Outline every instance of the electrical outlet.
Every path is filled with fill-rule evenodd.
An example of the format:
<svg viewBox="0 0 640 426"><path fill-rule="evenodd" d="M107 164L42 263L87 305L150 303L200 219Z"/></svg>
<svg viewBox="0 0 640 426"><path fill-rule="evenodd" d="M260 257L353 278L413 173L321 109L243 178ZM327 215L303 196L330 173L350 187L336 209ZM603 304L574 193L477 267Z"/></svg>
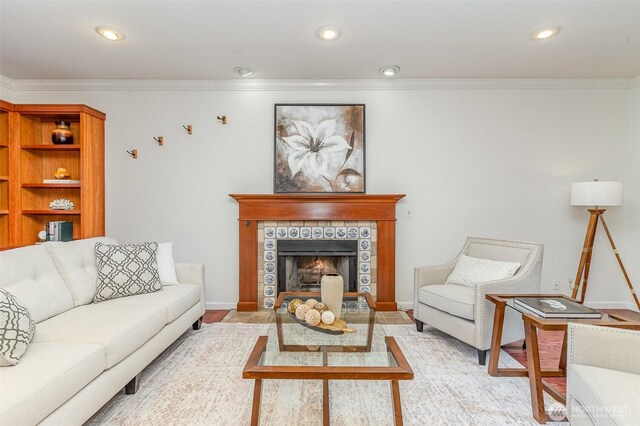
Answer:
<svg viewBox="0 0 640 426"><path fill-rule="evenodd" d="M554 279L553 282L553 290L556 291L560 291L560 280L558 279Z"/></svg>
<svg viewBox="0 0 640 426"><path fill-rule="evenodd" d="M407 207L406 214L406 218L411 219L413 216L413 209L409 207L408 209Z"/></svg>

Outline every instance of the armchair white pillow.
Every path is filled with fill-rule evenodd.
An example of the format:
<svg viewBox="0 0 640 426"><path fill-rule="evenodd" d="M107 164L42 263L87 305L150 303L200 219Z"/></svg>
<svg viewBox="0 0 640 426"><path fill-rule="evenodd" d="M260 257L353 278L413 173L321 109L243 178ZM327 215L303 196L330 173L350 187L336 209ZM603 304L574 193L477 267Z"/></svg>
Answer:
<svg viewBox="0 0 640 426"><path fill-rule="evenodd" d="M521 265L519 262L508 262L496 261L471 257L465 255L461 255L456 264L453 271L446 280L445 284L455 284L468 286L472 287L479 283L510 278L517 272Z"/></svg>

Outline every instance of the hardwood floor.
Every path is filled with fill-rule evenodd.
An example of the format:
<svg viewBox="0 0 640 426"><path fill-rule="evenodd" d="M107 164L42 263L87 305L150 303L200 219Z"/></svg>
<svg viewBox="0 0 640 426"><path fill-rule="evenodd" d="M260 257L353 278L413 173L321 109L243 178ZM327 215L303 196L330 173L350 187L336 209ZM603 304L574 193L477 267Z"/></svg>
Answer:
<svg viewBox="0 0 640 426"><path fill-rule="evenodd" d="M230 311L231 310L207 310L204 315L203 318L203 322L206 323L213 323L222 321Z"/></svg>

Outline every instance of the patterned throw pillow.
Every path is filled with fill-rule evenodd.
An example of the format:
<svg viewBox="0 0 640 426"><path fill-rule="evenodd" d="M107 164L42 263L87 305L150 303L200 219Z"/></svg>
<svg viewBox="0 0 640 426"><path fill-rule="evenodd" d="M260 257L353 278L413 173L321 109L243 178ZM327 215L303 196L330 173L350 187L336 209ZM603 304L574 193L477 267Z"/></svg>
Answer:
<svg viewBox="0 0 640 426"><path fill-rule="evenodd" d="M152 243L115 245L96 243L95 248L98 276L97 291L93 302L98 302L133 295L155 292L162 289L158 273L157 258L158 243Z"/></svg>
<svg viewBox="0 0 640 426"><path fill-rule="evenodd" d="M455 268L446 280L446 284L459 284L469 286L473 286L478 283L510 278L516 273L521 264L516 262L508 262L496 261L471 257L465 255L461 255L456 264Z"/></svg>
<svg viewBox="0 0 640 426"><path fill-rule="evenodd" d="M35 324L28 310L10 293L0 287L0 367L16 365L21 357L25 352L35 333Z"/></svg>

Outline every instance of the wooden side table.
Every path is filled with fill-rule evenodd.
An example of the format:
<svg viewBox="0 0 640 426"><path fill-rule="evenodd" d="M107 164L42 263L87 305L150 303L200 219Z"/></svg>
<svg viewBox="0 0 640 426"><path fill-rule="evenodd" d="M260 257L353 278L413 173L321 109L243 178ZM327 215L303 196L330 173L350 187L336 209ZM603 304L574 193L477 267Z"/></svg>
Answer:
<svg viewBox="0 0 640 426"><path fill-rule="evenodd" d="M640 330L640 323L631 321L620 316L604 313L600 319L577 319L543 318L514 304L513 299L517 297L562 297L580 304L578 300L559 294L486 294L486 299L495 305L492 339L488 371L491 376L502 377L528 377L530 384L532 411L534 419L543 424L548 421L548 416L545 411L544 400L544 391L561 403L566 404L566 396L561 394L542 381L543 378L554 377L566 377L567 349L567 331L569 322L577 322L595 325ZM514 309L521 313L524 325L527 360L527 368L498 368L505 313L506 308ZM542 369L540 363L540 357L538 335L538 330L553 331L563 331L564 335L559 364L557 369Z"/></svg>

